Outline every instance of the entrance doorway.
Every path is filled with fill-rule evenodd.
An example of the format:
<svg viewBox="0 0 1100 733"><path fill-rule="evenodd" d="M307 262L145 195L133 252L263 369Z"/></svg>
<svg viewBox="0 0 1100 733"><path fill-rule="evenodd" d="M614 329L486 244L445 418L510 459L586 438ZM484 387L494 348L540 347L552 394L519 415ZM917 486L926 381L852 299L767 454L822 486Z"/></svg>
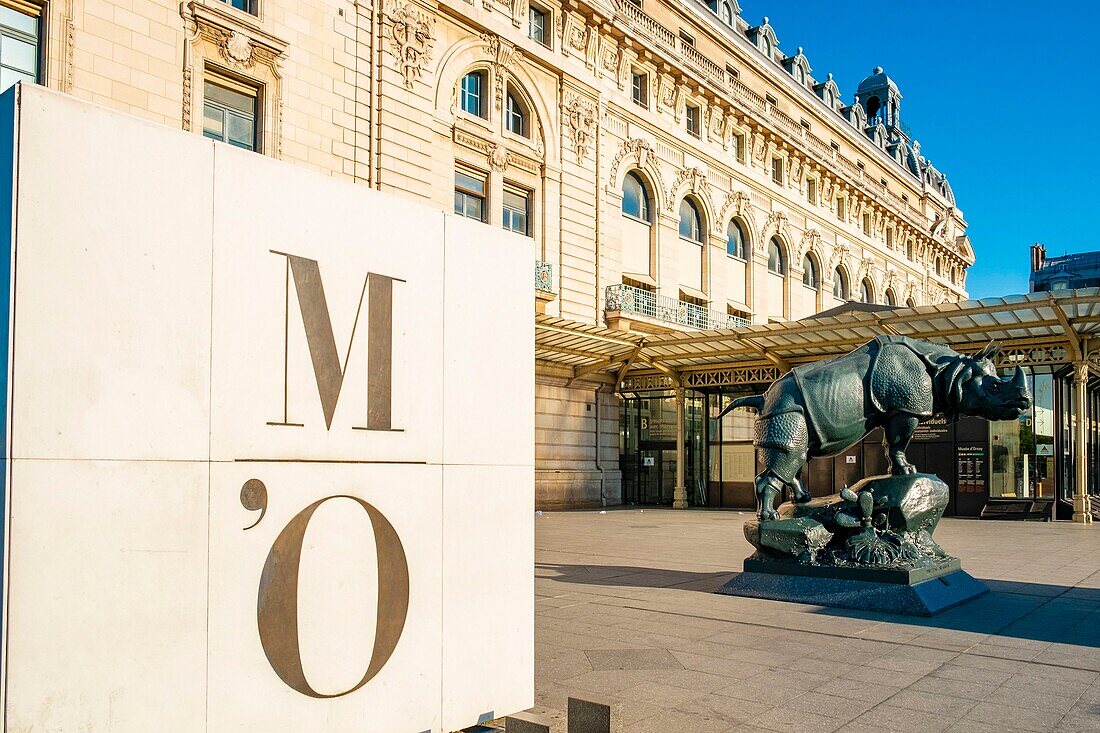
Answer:
<svg viewBox="0 0 1100 733"><path fill-rule="evenodd" d="M627 489L626 501L634 503L672 505L676 483L676 452L674 443L659 442L655 443L646 442L639 446L640 461L634 493ZM691 465L691 448L689 444L688 449L688 465Z"/></svg>

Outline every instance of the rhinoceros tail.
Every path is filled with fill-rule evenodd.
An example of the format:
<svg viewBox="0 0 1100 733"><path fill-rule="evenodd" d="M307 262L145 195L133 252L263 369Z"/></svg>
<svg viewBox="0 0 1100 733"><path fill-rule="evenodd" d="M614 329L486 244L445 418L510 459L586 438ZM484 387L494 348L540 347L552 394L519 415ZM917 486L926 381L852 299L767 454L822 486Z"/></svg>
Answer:
<svg viewBox="0 0 1100 733"><path fill-rule="evenodd" d="M736 408L743 407L754 409L759 412L763 410L764 404L764 395L754 395L735 399L729 405L720 412L718 416L719 419L726 414Z"/></svg>

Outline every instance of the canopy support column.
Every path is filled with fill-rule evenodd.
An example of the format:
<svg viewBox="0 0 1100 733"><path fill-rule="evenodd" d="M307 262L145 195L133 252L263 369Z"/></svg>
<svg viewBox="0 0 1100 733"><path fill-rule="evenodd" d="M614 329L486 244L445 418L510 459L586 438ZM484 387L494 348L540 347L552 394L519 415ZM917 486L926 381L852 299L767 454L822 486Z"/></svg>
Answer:
<svg viewBox="0 0 1100 733"><path fill-rule="evenodd" d="M675 390L677 431L676 436L676 484L674 488L673 509L687 509L687 493L685 483L685 465L686 461L685 438L685 389L678 385Z"/></svg>
<svg viewBox="0 0 1100 733"><path fill-rule="evenodd" d="M1081 359L1074 364L1074 405L1076 429L1075 436L1075 490L1073 500L1074 509L1073 522L1090 524L1094 521L1090 509L1090 498L1087 492L1088 486L1087 434L1088 424L1087 417L1088 413L1087 406L1088 402L1087 385L1089 376L1088 363Z"/></svg>

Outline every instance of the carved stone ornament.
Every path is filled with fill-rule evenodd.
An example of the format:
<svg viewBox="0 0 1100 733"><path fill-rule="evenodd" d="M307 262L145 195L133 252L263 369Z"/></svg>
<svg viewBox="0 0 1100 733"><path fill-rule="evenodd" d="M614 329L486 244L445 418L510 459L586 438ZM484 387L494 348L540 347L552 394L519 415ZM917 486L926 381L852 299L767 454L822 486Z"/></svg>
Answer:
<svg viewBox="0 0 1100 733"><path fill-rule="evenodd" d="M783 212L773 211L768 215L763 228L763 235L757 243L758 250L762 252L767 250L767 241L772 234L782 234L787 235L789 225L787 217ZM788 235L787 240L791 239Z"/></svg>
<svg viewBox="0 0 1100 733"><path fill-rule="evenodd" d="M834 270L846 259L849 252L848 246L843 244L838 244L833 249L832 255L830 259L830 270Z"/></svg>
<svg viewBox="0 0 1100 733"><path fill-rule="evenodd" d="M501 146L494 145L490 147L487 156L487 161L489 166L493 171L502 172L506 170L510 161L510 155L508 150Z"/></svg>
<svg viewBox="0 0 1100 733"><path fill-rule="evenodd" d="M610 180L613 182L617 180L619 168L623 160L631 155L635 155L635 165L639 168L645 168L649 165L653 153L650 144L645 139L635 138L623 143L613 159L610 168Z"/></svg>
<svg viewBox="0 0 1100 733"><path fill-rule="evenodd" d="M236 31L229 33L222 47L223 55L232 63L247 66L251 65L251 59L253 51L253 47L249 38L242 33Z"/></svg>
<svg viewBox="0 0 1100 733"><path fill-rule="evenodd" d="M710 198L710 185L706 177L706 172L696 167L689 167L680 170L667 193L666 200L666 211L674 211L678 202L676 194L684 183L689 183L689 190L698 196Z"/></svg>
<svg viewBox="0 0 1100 733"><path fill-rule="evenodd" d="M811 251L820 254L822 238L821 233L816 229L809 229L804 232L798 248L799 261L804 257L806 253Z"/></svg>
<svg viewBox="0 0 1100 733"><path fill-rule="evenodd" d="M736 216L742 219L747 219L749 215L749 206L750 204L749 195L741 191L736 191L727 194L725 202L719 218L723 222L732 216Z"/></svg>
<svg viewBox="0 0 1100 733"><path fill-rule="evenodd" d="M569 136L577 155L578 162L582 162L587 155L598 123L596 109L592 103L579 97L574 97L564 108Z"/></svg>
<svg viewBox="0 0 1100 733"><path fill-rule="evenodd" d="M523 22L527 20L529 12L529 4L528 0L511 0L512 25L517 28L522 27Z"/></svg>
<svg viewBox="0 0 1100 733"><path fill-rule="evenodd" d="M397 62L397 68L403 79L406 88L412 90L415 82L420 79L431 56L435 41L433 33L435 19L410 5L393 2L388 7L386 13L391 23L390 28L391 51Z"/></svg>

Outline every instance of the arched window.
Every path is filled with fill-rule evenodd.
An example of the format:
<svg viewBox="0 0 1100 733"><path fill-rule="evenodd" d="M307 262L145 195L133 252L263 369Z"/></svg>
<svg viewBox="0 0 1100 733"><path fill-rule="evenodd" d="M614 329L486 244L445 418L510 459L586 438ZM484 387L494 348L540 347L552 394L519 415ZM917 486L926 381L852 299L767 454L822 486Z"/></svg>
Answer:
<svg viewBox="0 0 1100 733"><path fill-rule="evenodd" d="M935 261L935 272L937 276L942 276L942 265L941 260L937 258Z"/></svg>
<svg viewBox="0 0 1100 733"><path fill-rule="evenodd" d="M464 76L461 83L461 107L464 112L483 118L487 118L487 106L485 96L487 90L486 71L473 71Z"/></svg>
<svg viewBox="0 0 1100 733"><path fill-rule="evenodd" d="M864 279L861 285L861 292L860 296L861 302L868 304L874 303L874 296L872 284L869 280Z"/></svg>
<svg viewBox="0 0 1100 733"><path fill-rule="evenodd" d="M626 215L651 224L651 204L649 195L646 185L636 173L630 172L624 178L622 190L622 212Z"/></svg>
<svg viewBox="0 0 1100 733"><path fill-rule="evenodd" d="M871 96L867 101L866 111L868 118L874 118L881 106L881 100L876 96Z"/></svg>
<svg viewBox="0 0 1100 733"><path fill-rule="evenodd" d="M683 238L687 239L700 243L703 241L703 232L702 219L697 206L691 199L686 198L681 201L679 212L680 214L679 235Z"/></svg>
<svg viewBox="0 0 1100 733"><path fill-rule="evenodd" d="M507 100L505 114L505 124L508 131L514 134L524 137L529 137L530 133L529 116L526 107L510 89L507 95Z"/></svg>
<svg viewBox="0 0 1100 733"><path fill-rule="evenodd" d="M916 304L913 298L909 298L906 302L907 307L914 308L916 307Z"/></svg>
<svg viewBox="0 0 1100 733"><path fill-rule="evenodd" d="M803 263L803 284L807 287L812 288L816 290L820 284L816 263L808 253L804 258Z"/></svg>
<svg viewBox="0 0 1100 733"><path fill-rule="evenodd" d="M896 298L892 289L887 289L884 295L884 299L885 305L892 306L896 306L897 302Z"/></svg>
<svg viewBox="0 0 1100 733"><path fill-rule="evenodd" d="M746 246L747 238L743 229L739 223L735 220L731 220L727 227L727 254L743 259L746 259Z"/></svg>
<svg viewBox="0 0 1100 733"><path fill-rule="evenodd" d="M843 301L847 301L849 296L849 292L847 280L843 271L838 267L834 272L834 279L833 294L835 298Z"/></svg>
<svg viewBox="0 0 1100 733"><path fill-rule="evenodd" d="M724 1L720 3L720 17L722 21L728 25L733 25L733 18L734 16L732 8L729 2Z"/></svg>
<svg viewBox="0 0 1100 733"><path fill-rule="evenodd" d="M768 250L768 270L772 273L782 275L786 275L786 262L782 247L778 239L772 238L769 243Z"/></svg>

